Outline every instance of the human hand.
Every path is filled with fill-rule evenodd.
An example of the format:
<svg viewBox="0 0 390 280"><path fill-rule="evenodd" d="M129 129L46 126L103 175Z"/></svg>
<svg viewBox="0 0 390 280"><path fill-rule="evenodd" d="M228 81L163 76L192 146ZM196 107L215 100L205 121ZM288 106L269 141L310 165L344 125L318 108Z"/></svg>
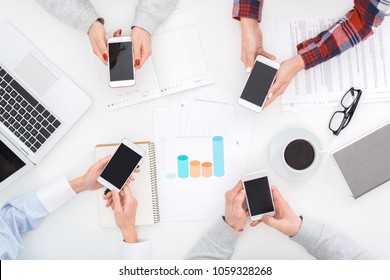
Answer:
<svg viewBox="0 0 390 280"><path fill-rule="evenodd" d="M283 61L280 66L276 74L275 82L270 88L268 92L268 97L263 107L267 106L271 103L286 90L291 81L299 71L301 71L305 67L303 59L300 55L296 55L296 56L288 60Z"/></svg>
<svg viewBox="0 0 390 280"><path fill-rule="evenodd" d="M107 41L106 38L106 31L103 24L99 21L97 19L91 26L88 32L89 39L94 53L103 63L107 65L108 61Z"/></svg>
<svg viewBox="0 0 390 280"><path fill-rule="evenodd" d="M299 230L302 223L301 218L297 215L295 213L284 198L282 196L276 187L272 185L272 192L276 213L274 217L266 215L262 216L262 221L267 225L276 229L286 235L291 236L296 235Z"/></svg>
<svg viewBox="0 0 390 280"><path fill-rule="evenodd" d="M242 37L241 59L244 64L246 68L247 72L250 72L254 65L255 60L258 55L262 55L272 60L275 60L275 56L266 52L263 48L263 38L262 33L258 25L258 21L254 19L246 18L241 18Z"/></svg>
<svg viewBox="0 0 390 280"><path fill-rule="evenodd" d="M117 190L111 191L113 202L113 208L116 222L121 231L123 236L123 240L128 243L134 243L138 242L137 231L136 233L135 223L137 207L138 203L136 199L132 195L128 186L126 184L119 193Z"/></svg>
<svg viewBox="0 0 390 280"><path fill-rule="evenodd" d="M136 69L140 69L149 56L152 54L151 43L151 34L145 30L139 27L134 27L132 30L131 34L131 38L133 46L134 52L134 65Z"/></svg>
<svg viewBox="0 0 390 280"><path fill-rule="evenodd" d="M243 188L242 181L239 181L234 188L230 190L225 193L225 222L234 229L238 231L241 231L245 225L249 214L248 210L244 209L243 205L246 197L245 192Z"/></svg>
<svg viewBox="0 0 390 280"><path fill-rule="evenodd" d="M113 205L112 191L107 189L106 192L108 192L104 195L104 199L106 200L106 207L114 206ZM127 184L128 185L133 181L135 181L135 179L133 175L131 175L122 188L125 188ZM134 173L139 173L140 171L139 167L134 170Z"/></svg>
<svg viewBox="0 0 390 280"><path fill-rule="evenodd" d="M108 162L110 160L111 156L105 156L107 157L101 159L89 168L85 174L70 181L70 184L73 189L76 193L79 193L86 190L95 190L101 188L102 186L97 180L99 176Z"/></svg>

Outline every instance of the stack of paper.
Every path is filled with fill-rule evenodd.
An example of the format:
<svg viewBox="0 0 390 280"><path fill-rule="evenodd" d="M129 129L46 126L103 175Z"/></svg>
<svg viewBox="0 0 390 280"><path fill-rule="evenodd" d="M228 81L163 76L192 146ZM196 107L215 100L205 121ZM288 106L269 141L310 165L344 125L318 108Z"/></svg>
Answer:
<svg viewBox="0 0 390 280"><path fill-rule="evenodd" d="M380 27L374 30L375 34L353 48L330 60L308 70L301 71L291 82L289 86L281 98L283 109L287 111L293 111L308 108L340 105L341 98L349 88L354 87L363 91L361 102L375 102L390 101L390 21L384 21ZM297 54L296 45L307 39L312 38L321 32L329 28L337 19L323 18L305 18L281 19L277 20L275 43L278 48L276 55L280 61L290 58Z"/></svg>

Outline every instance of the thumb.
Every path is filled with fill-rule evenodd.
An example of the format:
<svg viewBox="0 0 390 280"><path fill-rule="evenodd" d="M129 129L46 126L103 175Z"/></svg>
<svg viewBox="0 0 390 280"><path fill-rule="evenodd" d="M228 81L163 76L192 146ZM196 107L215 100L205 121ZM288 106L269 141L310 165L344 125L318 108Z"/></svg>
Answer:
<svg viewBox="0 0 390 280"><path fill-rule="evenodd" d="M266 215L265 214L262 218L263 223L267 225L276 229L278 229L278 220L273 217Z"/></svg>
<svg viewBox="0 0 390 280"><path fill-rule="evenodd" d="M112 195L114 211L116 213L122 212L122 208L121 201L119 194L119 193L116 189L112 190Z"/></svg>
<svg viewBox="0 0 390 280"><path fill-rule="evenodd" d="M133 41L133 45L134 61L134 66L138 69L140 67L141 61L141 49L142 45L140 44L139 40L135 40L137 41Z"/></svg>

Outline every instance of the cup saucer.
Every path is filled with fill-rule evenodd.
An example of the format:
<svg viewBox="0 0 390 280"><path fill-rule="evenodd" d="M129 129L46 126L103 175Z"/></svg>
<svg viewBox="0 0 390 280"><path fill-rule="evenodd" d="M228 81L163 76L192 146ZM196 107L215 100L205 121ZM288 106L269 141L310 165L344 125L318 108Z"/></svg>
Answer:
<svg viewBox="0 0 390 280"><path fill-rule="evenodd" d="M272 141L270 148L270 159L272 166L277 173L286 179L294 181L303 181L307 179L313 175L319 168L321 164L323 157L326 152L324 151L321 143L318 137L308 129L300 127L292 127L285 130L275 137ZM301 171L295 171L291 169L284 163L283 159L283 155L284 149L288 143L296 139L302 139L300 138L306 139L313 143L315 147L316 151L316 158L312 165L307 170Z"/></svg>

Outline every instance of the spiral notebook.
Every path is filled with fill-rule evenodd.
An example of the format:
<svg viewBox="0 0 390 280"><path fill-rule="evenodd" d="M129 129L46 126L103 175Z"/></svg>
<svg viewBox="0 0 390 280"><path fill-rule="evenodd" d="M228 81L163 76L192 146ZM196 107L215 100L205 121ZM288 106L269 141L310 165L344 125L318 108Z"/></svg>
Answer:
<svg viewBox="0 0 390 280"><path fill-rule="evenodd" d="M150 142L134 142L140 147L146 151L146 155L140 168L141 172L134 174L135 180L130 185L130 189L133 195L137 199L138 203L136 217L136 225L149 225L157 223L160 221L159 212L157 190L156 164L155 161L155 152L154 143ZM101 226L104 228L112 227L116 227L114 215L112 209L105 207L106 201L103 199L105 188L103 188L98 191L98 208ZM106 156L114 153L119 144L99 144L95 146L95 158L97 160Z"/></svg>

